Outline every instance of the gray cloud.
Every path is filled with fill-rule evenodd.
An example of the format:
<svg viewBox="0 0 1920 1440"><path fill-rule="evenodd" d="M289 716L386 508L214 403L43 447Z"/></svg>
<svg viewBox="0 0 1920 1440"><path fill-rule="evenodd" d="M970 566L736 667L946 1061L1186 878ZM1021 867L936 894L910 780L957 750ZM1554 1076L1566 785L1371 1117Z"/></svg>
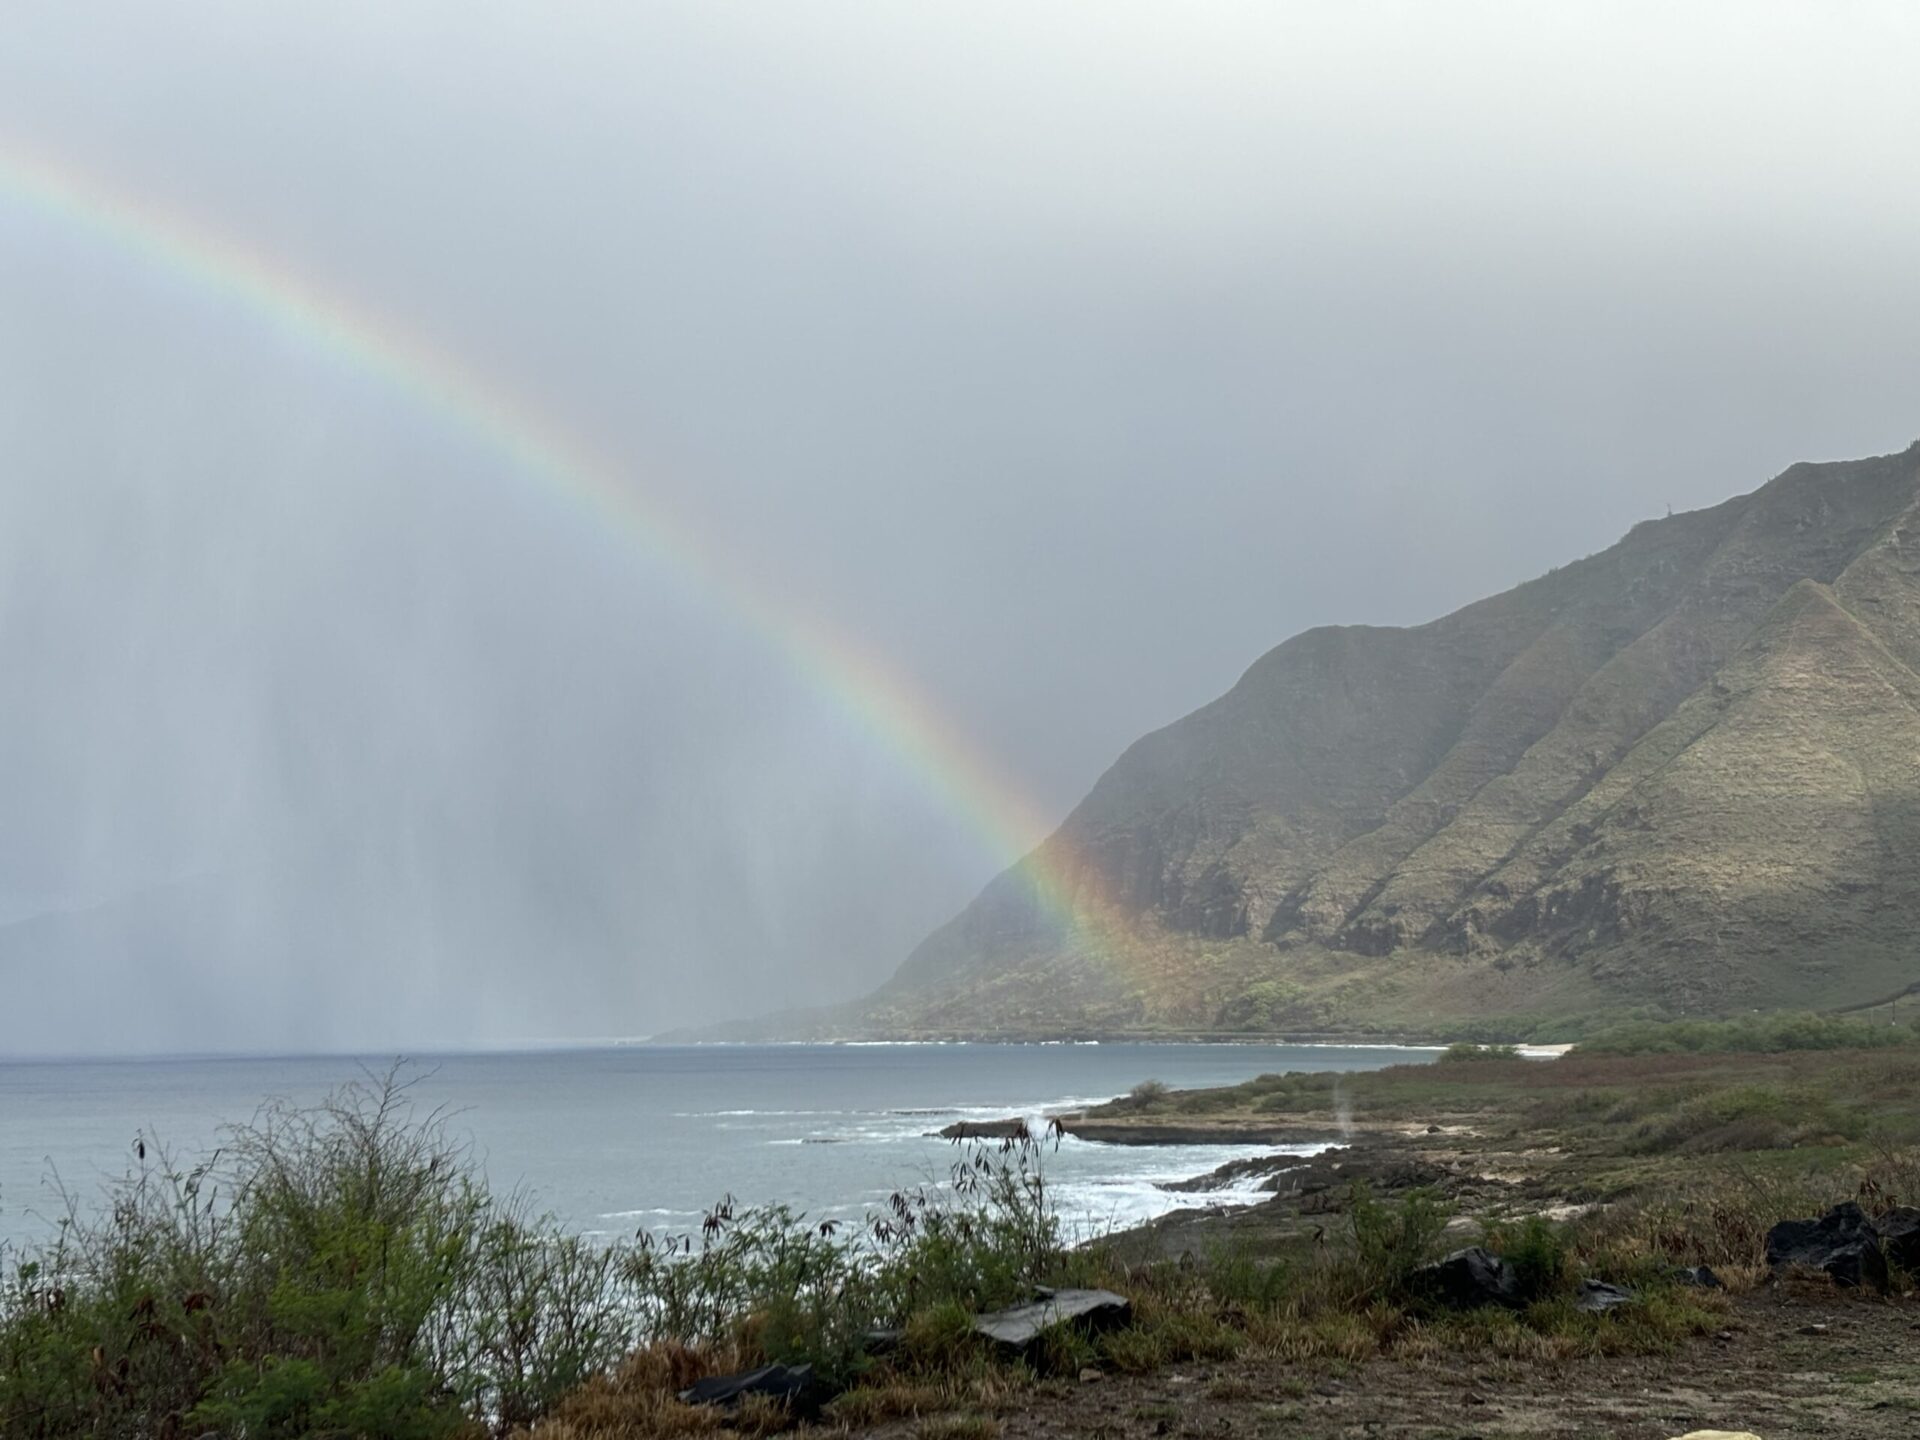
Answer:
<svg viewBox="0 0 1920 1440"><path fill-rule="evenodd" d="M1746 490L1794 459L1895 450L1917 433L1920 204L1908 172L1920 105L1906 71L1920 25L1908 6L1156 5L260 5L16 4L0 52L0 131L193 216L454 350L592 440L770 591L855 639L920 689L1048 814L1060 815L1128 739L1210 698L1265 648L1309 624L1416 621L1608 543L1636 519ZM694 592L432 413L223 299L0 195L0 645L8 691L0 734L0 1050L448 1043L628 1032L858 991L1001 864L995 844L714 594Z"/></svg>

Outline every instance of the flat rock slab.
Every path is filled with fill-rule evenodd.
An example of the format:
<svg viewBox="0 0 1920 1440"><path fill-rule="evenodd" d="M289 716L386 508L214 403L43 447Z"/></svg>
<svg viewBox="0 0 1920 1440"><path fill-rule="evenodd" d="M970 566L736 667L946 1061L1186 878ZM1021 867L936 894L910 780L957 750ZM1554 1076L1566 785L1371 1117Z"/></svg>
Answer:
<svg viewBox="0 0 1920 1440"><path fill-rule="evenodd" d="M1714 1271L1708 1266L1700 1265L1691 1267L1680 1267L1671 1272L1671 1277L1676 1284L1684 1287L1710 1289L1724 1289L1723 1283Z"/></svg>
<svg viewBox="0 0 1920 1440"><path fill-rule="evenodd" d="M1636 1297L1632 1291L1604 1282L1589 1279L1582 1281L1576 1292L1575 1305L1579 1311L1587 1313L1602 1313L1632 1303Z"/></svg>
<svg viewBox="0 0 1920 1440"><path fill-rule="evenodd" d="M1101 1330L1125 1324L1132 1312L1129 1300L1110 1291L1094 1289L1060 1289L1047 1294L1035 1302L976 1317L973 1330L1001 1347L1024 1352L1047 1332L1061 1325L1072 1324L1088 1330Z"/></svg>
<svg viewBox="0 0 1920 1440"><path fill-rule="evenodd" d="M750 1396L762 1396L785 1404L799 1416L816 1412L827 1397L823 1387L817 1383L810 1365L789 1366L774 1364L738 1374L707 1377L678 1393L683 1404L732 1408Z"/></svg>

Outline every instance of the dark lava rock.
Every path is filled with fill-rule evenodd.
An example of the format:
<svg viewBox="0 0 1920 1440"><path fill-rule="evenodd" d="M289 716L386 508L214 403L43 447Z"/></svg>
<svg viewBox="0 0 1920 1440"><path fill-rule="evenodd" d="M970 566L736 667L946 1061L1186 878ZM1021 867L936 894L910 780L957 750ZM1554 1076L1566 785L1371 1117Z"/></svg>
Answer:
<svg viewBox="0 0 1920 1440"><path fill-rule="evenodd" d="M1890 1262L1911 1274L1920 1274L1920 1208L1908 1206L1895 1206L1873 1222L1885 1256Z"/></svg>
<svg viewBox="0 0 1920 1440"><path fill-rule="evenodd" d="M1825 1271L1840 1287L1871 1288L1884 1294L1889 1284L1886 1261L1875 1228L1858 1205L1850 1202L1835 1207L1817 1220L1788 1220L1775 1225L1768 1233L1766 1244L1767 1264L1776 1269L1791 1266Z"/></svg>
<svg viewBox="0 0 1920 1440"><path fill-rule="evenodd" d="M761 1395L785 1403L797 1417L808 1418L815 1415L830 1396L827 1388L815 1380L811 1365L787 1366L775 1364L746 1372L703 1379L679 1393L679 1399L686 1404L733 1408L748 1396Z"/></svg>
<svg viewBox="0 0 1920 1440"><path fill-rule="evenodd" d="M1006 1350L1023 1353L1051 1329L1069 1323L1092 1332L1124 1325L1131 1316L1131 1304L1126 1298L1109 1291L1093 1289L1062 1289L1045 1293L1035 1302L976 1317L973 1330Z"/></svg>
<svg viewBox="0 0 1920 1440"><path fill-rule="evenodd" d="M1017 1140L1033 1138L1027 1120L1022 1117L991 1121L961 1121L949 1125L937 1132L939 1138L954 1140L983 1139L988 1140Z"/></svg>
<svg viewBox="0 0 1920 1440"><path fill-rule="evenodd" d="M1505 1260L1476 1246L1454 1252L1441 1260L1421 1267L1414 1272L1412 1282L1415 1292L1424 1298L1450 1309L1465 1310L1491 1305L1519 1309L1524 1303L1518 1276Z"/></svg>
<svg viewBox="0 0 1920 1440"><path fill-rule="evenodd" d="M1295 1157L1280 1166L1274 1178L1259 1187L1282 1198L1325 1196L1337 1202L1326 1208L1340 1208L1356 1182L1364 1182L1375 1194L1394 1195L1411 1189L1441 1187L1455 1178L1452 1173L1417 1156L1338 1148L1307 1158Z"/></svg>
<svg viewBox="0 0 1920 1440"><path fill-rule="evenodd" d="M1576 1295L1575 1304L1578 1310L1589 1313L1601 1313L1631 1303L1635 1298L1633 1292L1605 1282L1589 1279L1581 1282Z"/></svg>

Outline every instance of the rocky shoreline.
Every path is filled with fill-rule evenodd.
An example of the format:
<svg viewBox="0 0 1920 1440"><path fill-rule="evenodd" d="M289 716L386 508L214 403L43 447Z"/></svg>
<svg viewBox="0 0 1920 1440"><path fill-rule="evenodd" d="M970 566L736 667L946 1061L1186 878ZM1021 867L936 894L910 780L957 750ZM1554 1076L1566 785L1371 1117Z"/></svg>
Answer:
<svg viewBox="0 0 1920 1440"><path fill-rule="evenodd" d="M1158 1188L1170 1194L1210 1195L1229 1190L1251 1190L1280 1201L1349 1190L1357 1181L1390 1193L1444 1179L1438 1168L1397 1152L1386 1127L1332 1127L1299 1123L1177 1123L1117 1120L1076 1114L1047 1117L1047 1131L1095 1143L1138 1147L1214 1145L1324 1146L1319 1152L1303 1154L1296 1149L1264 1155L1239 1157L1183 1179L1155 1181ZM1185 1233L1190 1227L1218 1220L1223 1214L1260 1208L1269 1201L1252 1199L1238 1206L1224 1206L1217 1200L1198 1206L1176 1209L1125 1232L1147 1242L1160 1233ZM1012 1141L1041 1138L1026 1117L1008 1117L994 1120L956 1122L934 1133L950 1141Z"/></svg>
<svg viewBox="0 0 1920 1440"><path fill-rule="evenodd" d="M1069 1365L1007 1402L1021 1436L1047 1440L1123 1435L1528 1435L1666 1440L1706 1427L1755 1425L1770 1440L1877 1440L1910 1433L1920 1394L1910 1360L1920 1221L1920 1160L1911 1151L1919 1064L1897 1043L1854 1050L1596 1051L1542 1064L1494 1051L1352 1074L1289 1071L1205 1091L1142 1085L1128 1096L1073 1112L959 1122L938 1133L952 1141L1049 1143L1056 1135L1121 1146L1222 1146L1119 1161L1134 1173L1203 1171L1152 1181L1174 1210L1079 1245L1080 1279L1137 1308L1131 1324L1083 1338ZM855 1431L876 1440L926 1440L922 1422L897 1419ZM1019 1309L1044 1319L1047 1291Z"/></svg>
<svg viewBox="0 0 1920 1440"><path fill-rule="evenodd" d="M1353 1074L1281 1073L1207 1091L1152 1088L1077 1113L956 1123L944 1138L988 1142L1064 1135L1104 1144L1243 1147L1203 1173L1154 1182L1177 1209L1090 1242L1121 1293L1129 1277L1221 1275L1237 1295L1225 1324L1279 1328L1281 1339L1249 1338L1138 1376L1083 1369L1080 1381L1023 1397L1023 1434L1064 1439L1138 1432L1142 1415L1178 1417L1186 1434L1267 1434L1283 1413L1304 1435L1609 1434L1657 1440L1737 1420L1773 1440L1880 1440L1912 1429L1890 1413L1920 1410L1910 1366L1920 1211L1894 1202L1920 1195L1920 1160L1881 1141L1913 1131L1915 1063L1898 1043L1883 1050L1596 1051L1541 1063L1495 1052ZM1373 1242L1418 1248L1403 1284L1420 1289L1430 1310L1411 1325L1390 1303L1349 1317L1317 1311L1303 1291L1294 1311L1258 1312L1259 1298L1301 1277L1334 1273L1365 1231ZM1537 1302L1541 1274L1558 1276L1550 1302ZM1763 1191L1751 1179L1763 1164L1776 1179ZM894 1427L884 1440L914 1440L915 1431ZM1247 1153L1271 1145L1310 1153Z"/></svg>
<svg viewBox="0 0 1920 1440"><path fill-rule="evenodd" d="M1275 1145L1339 1144L1344 1138L1340 1131L1323 1125L1250 1123L1204 1124L1174 1124L1097 1119L1079 1115L1064 1115L1047 1118L1047 1131L1091 1142L1126 1146ZM956 1122L935 1133L941 1139L993 1141L1046 1138L1035 1134L1028 1119L1013 1117L998 1120Z"/></svg>
<svg viewBox="0 0 1920 1440"><path fill-rule="evenodd" d="M1278 1153L1237 1157L1198 1174L1154 1183L1170 1195L1216 1196L1226 1190L1250 1195L1242 1204L1208 1200L1182 1206L1107 1238L1104 1242L1137 1261L1201 1254L1225 1241L1254 1241L1264 1245L1318 1238L1358 1188L1388 1199L1417 1190L1434 1193L1457 1215L1577 1211L1580 1186L1549 1151L1490 1146L1480 1128L1459 1115L1379 1118L1288 1113L1156 1114L1122 1098L1091 1110L1045 1117L1045 1133L1037 1134L1026 1116L954 1123L936 1133L948 1141L1013 1141L1059 1134L1094 1143L1128 1146L1274 1146ZM1475 1229L1463 1219L1449 1228L1463 1238Z"/></svg>

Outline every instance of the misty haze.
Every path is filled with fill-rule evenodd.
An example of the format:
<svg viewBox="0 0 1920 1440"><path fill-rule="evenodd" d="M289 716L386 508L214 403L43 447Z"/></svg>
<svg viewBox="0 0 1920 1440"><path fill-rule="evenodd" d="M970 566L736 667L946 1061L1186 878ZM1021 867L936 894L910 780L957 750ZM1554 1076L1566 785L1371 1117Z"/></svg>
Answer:
<svg viewBox="0 0 1920 1440"><path fill-rule="evenodd" d="M1728 52L1715 13L1516 34L1496 6L1468 25L1396 11L1341 20L1229 7L1185 19L1173 55L1153 12L754 15L724 7L651 7L644 20L584 8L469 24L446 8L205 9L194 22L133 6L28 8L6 53L5 325L7 772L7 1048L52 1053L414 1045L632 1034L867 991L1027 843L965 777L939 777L786 627L825 632L914 693L1043 824L1057 821L1130 739L1208 701L1266 648L1317 623L1416 623L1603 546L1638 520L1742 493L1791 462L1899 449L1913 436L1912 203L1900 49L1801 12ZM626 486L723 557L718 576L688 576L630 523L584 502L366 356L275 310L279 290L343 297L384 332L421 337L614 464ZM1853 75L1847 108L1797 82L1827 51ZM275 277L264 301L225 289L229 246ZM147 232L154 212L206 245L190 266ZM35 186L42 172L87 186L79 217ZM742 614L733 577L747 576L777 614Z"/></svg>
<svg viewBox="0 0 1920 1440"><path fill-rule="evenodd" d="M1920 532L1919 15L1899 4L879 4L19 3L0 22L0 1436L661 1436L792 1423L942 1439L1164 1433L1184 1394L1192 1426L1291 1433L1897 1436L1920 1391L1904 1355L1920 1259ZM1470 1413L1434 1368L1479 1374Z"/></svg>

